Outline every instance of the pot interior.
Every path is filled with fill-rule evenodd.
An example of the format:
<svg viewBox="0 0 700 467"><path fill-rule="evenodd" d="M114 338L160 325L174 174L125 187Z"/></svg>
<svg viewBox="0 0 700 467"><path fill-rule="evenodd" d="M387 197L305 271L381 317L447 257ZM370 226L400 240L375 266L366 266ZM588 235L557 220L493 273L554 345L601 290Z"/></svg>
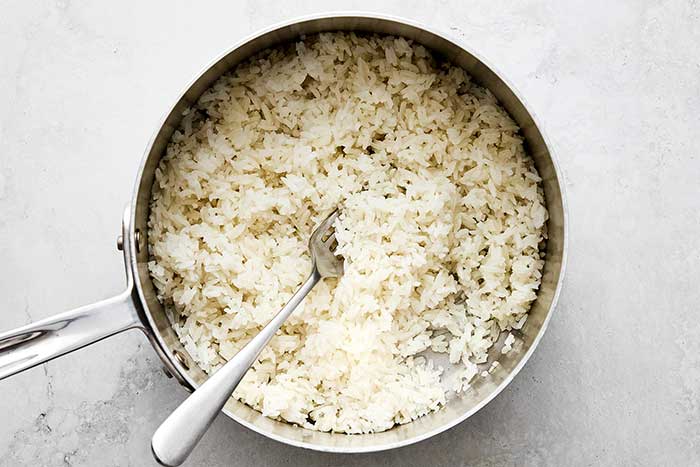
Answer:
<svg viewBox="0 0 700 467"><path fill-rule="evenodd" d="M541 177L549 216L545 266L537 300L533 303L528 320L518 335L513 351L499 358L500 364L490 376L476 379L470 390L453 399L441 410L382 433L358 435L349 435L317 432L266 418L256 411L231 398L223 410L228 416L251 429L269 437L289 444L323 451L346 452L363 452L387 449L412 443L439 433L467 418L488 402L504 388L527 360L543 333L556 301L563 271L565 252L565 211L557 169L543 136L523 103L503 80L477 57L449 40L418 26L399 20L374 16L341 15L310 18L270 29L248 40L227 52L191 83L167 116L151 142L143 161L131 208L132 229L131 242L137 229L140 233L142 246L147 245L147 223L151 190L156 167L173 132L179 124L183 112L221 75L252 55L266 48L297 39L304 34L333 31L355 31L402 36L421 44L443 58L465 69L477 83L489 89L519 125L526 142L526 149L533 159ZM198 387L207 377L184 349L170 325L164 310L158 300L147 269L148 249L143 247L133 259L136 289L154 333L153 340L159 352L178 372L178 380L192 387Z"/></svg>

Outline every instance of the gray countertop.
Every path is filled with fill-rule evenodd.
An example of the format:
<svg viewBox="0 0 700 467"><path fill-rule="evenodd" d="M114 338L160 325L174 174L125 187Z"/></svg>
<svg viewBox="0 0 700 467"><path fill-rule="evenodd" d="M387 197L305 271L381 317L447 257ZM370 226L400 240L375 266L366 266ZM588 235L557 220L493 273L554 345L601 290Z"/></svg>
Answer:
<svg viewBox="0 0 700 467"><path fill-rule="evenodd" d="M257 29L302 14L352 8L407 16L451 34L497 66L528 100L552 139L565 177L570 217L570 261L559 306L543 341L530 362L504 392L468 421L428 441L390 452L362 455L329 455L288 447L251 432L220 416L187 465L193 466L304 465L382 465L386 466L615 465L700 465L700 228L700 5L695 1L567 1L479 2L355 1L222 2L205 9L200 2L97 2L70 0L31 2L4 0L0 19L0 293L2 297L1 330L119 293L124 285L121 257L115 246L123 206L127 203L141 155L160 118L181 89L210 59ZM0 382L0 466L151 466L150 436L161 420L187 395L174 380L164 377L158 360L142 335L134 330Z"/></svg>

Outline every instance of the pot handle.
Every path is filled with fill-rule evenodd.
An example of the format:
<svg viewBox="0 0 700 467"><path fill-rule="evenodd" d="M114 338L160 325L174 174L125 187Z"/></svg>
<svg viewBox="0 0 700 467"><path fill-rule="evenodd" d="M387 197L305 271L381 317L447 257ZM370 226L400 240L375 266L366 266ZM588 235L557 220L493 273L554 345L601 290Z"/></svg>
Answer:
<svg viewBox="0 0 700 467"><path fill-rule="evenodd" d="M122 219L122 234L117 246L124 254L127 286L125 291L114 297L92 304L84 306L8 331L0 333L0 380L88 345L123 331L134 328L144 328L132 296L134 282L130 262L134 248L138 251L138 235L130 236L130 206L126 206ZM137 243L132 243L123 239L130 239Z"/></svg>
<svg viewBox="0 0 700 467"><path fill-rule="evenodd" d="M120 295L47 318L10 331L0 333L0 380L115 334L141 325L129 289Z"/></svg>

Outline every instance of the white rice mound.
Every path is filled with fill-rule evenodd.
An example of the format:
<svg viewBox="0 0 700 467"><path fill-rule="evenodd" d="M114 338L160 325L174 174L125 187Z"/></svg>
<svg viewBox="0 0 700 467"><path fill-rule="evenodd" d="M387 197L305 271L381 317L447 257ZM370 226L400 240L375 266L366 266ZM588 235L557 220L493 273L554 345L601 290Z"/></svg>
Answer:
<svg viewBox="0 0 700 467"><path fill-rule="evenodd" d="M311 262L306 243L315 226L339 205L343 213L335 225L345 276L320 282L281 329L233 395L265 415L315 430L354 433L378 432L438 409L447 402L440 369L419 354L427 349L448 354L451 363L463 367L456 390L465 389L501 332L521 328L540 284L547 215L539 176L524 149L519 129L490 92L474 84L462 69L439 62L424 48L400 37L330 33L305 38L297 43L261 53L220 78L185 115L156 172L149 223L150 271L160 299L172 315L173 325L188 352L207 373L224 364L266 324L310 274Z"/></svg>

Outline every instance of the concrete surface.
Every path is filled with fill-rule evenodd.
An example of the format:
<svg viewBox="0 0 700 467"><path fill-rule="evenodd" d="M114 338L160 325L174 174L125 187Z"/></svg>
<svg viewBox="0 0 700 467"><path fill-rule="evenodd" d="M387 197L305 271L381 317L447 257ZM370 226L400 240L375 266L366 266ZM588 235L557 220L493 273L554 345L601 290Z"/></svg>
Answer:
<svg viewBox="0 0 700 467"><path fill-rule="evenodd" d="M552 137L566 180L571 218L569 267L560 305L540 348L513 384L475 417L434 439L392 452L354 456L320 454L287 447L252 433L220 416L188 466L305 465L460 466L541 465L564 466L617 465L700 466L700 242L700 117L700 4L696 1L381 1L222 2L205 9L202 2L0 1L0 260L1 328L6 329L115 294L123 288L121 256L114 247L122 209L128 199L141 154L162 113L192 76L215 56L248 33L289 17L335 9L365 9L406 16L449 32L492 61L524 94ZM157 358L138 331L113 338L0 383L0 466L152 466L149 437L162 419L185 397L185 392L162 374Z"/></svg>

